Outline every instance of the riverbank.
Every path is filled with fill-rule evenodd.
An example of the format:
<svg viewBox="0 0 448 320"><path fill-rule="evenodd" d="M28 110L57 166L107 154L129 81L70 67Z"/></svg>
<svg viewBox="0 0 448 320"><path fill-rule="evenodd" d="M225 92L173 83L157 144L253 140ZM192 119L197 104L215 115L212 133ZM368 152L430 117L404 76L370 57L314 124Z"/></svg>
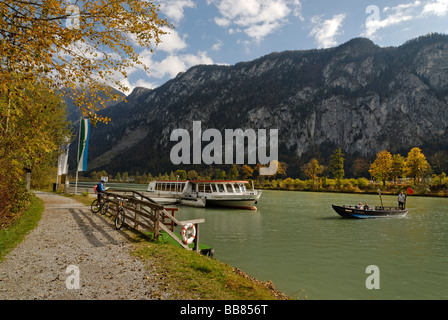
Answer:
<svg viewBox="0 0 448 320"><path fill-rule="evenodd" d="M0 299L34 299L45 300L50 299L73 300L161 299L168 300L284 300L290 298L275 289L271 282L258 281L239 270L218 261L183 249L162 241L152 241L140 234L126 230L118 231L113 228L112 218L92 214L86 203L91 202L91 198L65 197L53 193L37 192L38 197L46 204L41 219L36 227L25 238L19 245L8 254L0 265ZM66 280L69 275L65 272L69 266L79 267L80 277L80 288L73 290L67 289Z"/></svg>
<svg viewBox="0 0 448 320"><path fill-rule="evenodd" d="M317 180L305 180L286 178L288 179L269 180L256 184L255 188L263 190L294 191L309 192L321 192L336 193L359 194L378 194L379 189L383 195L397 195L402 191L406 193L409 187L413 190L413 196L432 197L448 197L448 188L445 184L441 184L439 180L434 180L429 183L418 184L408 183L394 183L386 182L386 186L381 183L374 183L364 178L354 179L346 179L336 180L324 178Z"/></svg>

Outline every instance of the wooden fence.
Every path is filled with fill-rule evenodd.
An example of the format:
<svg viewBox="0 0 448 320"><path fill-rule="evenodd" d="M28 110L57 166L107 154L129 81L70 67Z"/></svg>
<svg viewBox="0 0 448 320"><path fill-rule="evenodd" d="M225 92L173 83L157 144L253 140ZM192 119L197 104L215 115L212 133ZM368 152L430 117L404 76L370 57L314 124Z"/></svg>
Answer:
<svg viewBox="0 0 448 320"><path fill-rule="evenodd" d="M205 219L201 219L185 221L180 221L175 217L175 213L179 210L176 208L166 208L139 192L126 190L115 190L112 192L105 192L105 197L113 207L112 211L115 216L117 212L121 201L125 214L125 224L129 227L141 232L148 231L153 233L155 239L158 239L163 231L171 237L185 249L190 250L192 249L187 245L175 234L174 229L177 226L182 227L190 223L194 225L196 230L196 234L194 240L194 250L199 253L199 225L205 222Z"/></svg>

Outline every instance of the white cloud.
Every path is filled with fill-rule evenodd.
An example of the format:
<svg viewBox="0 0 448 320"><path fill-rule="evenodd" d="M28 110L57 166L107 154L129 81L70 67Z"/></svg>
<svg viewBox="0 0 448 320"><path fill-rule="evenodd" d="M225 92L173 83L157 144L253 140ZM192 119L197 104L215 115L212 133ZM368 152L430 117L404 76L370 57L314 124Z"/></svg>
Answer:
<svg viewBox="0 0 448 320"><path fill-rule="evenodd" d="M365 26L365 31L360 35L374 39L378 37L378 33L380 30L405 23L413 22L419 19L427 18L432 16L436 16L440 17L448 14L448 0L430 0L424 1L416 0L411 2L398 5L394 7L385 7L379 15L378 19L367 19Z"/></svg>
<svg viewBox="0 0 448 320"><path fill-rule="evenodd" d="M280 28L286 23L288 18L291 14L302 19L301 12L301 4L300 0L207 0L207 5L214 4L218 9L222 17L215 17L215 23L222 27L230 27L234 25L238 28L241 28L249 37L258 42L268 35L274 32ZM233 26L230 30L234 30Z"/></svg>
<svg viewBox="0 0 448 320"><path fill-rule="evenodd" d="M184 17L184 9L187 8L195 8L196 6L195 2L191 0L160 0L156 1L160 4L160 9L168 18L172 20L176 23L180 22Z"/></svg>
<svg viewBox="0 0 448 320"><path fill-rule="evenodd" d="M337 14L331 19L323 20L322 16L315 16L310 20L313 26L309 36L314 36L319 48L328 48L337 45L336 37L342 33L340 29L347 14Z"/></svg>
<svg viewBox="0 0 448 320"><path fill-rule="evenodd" d="M445 16L448 12L448 0L437 0L437 1L426 4L423 11L423 15L429 14L433 14L437 16Z"/></svg>
<svg viewBox="0 0 448 320"><path fill-rule="evenodd" d="M215 51L219 51L223 46L223 44L224 44L222 40L218 40L212 47L211 50Z"/></svg>
<svg viewBox="0 0 448 320"><path fill-rule="evenodd" d="M421 5L421 1L418 0L413 2L399 5L395 7L385 7L382 14L378 13L377 19L368 19L365 26L366 28L365 32L361 35L369 38L374 39L377 37L377 32L382 29L408 21L415 19L417 15L416 10ZM383 15L387 16L385 18L381 17Z"/></svg>
<svg viewBox="0 0 448 320"><path fill-rule="evenodd" d="M167 34L161 36L161 43L157 46L157 50L160 50L169 53L173 53L177 51L180 51L188 47L187 43L185 41L186 36L181 37L177 31L169 28L163 27L163 31L167 32Z"/></svg>
<svg viewBox="0 0 448 320"><path fill-rule="evenodd" d="M166 57L160 61L154 61L152 53L146 50L141 55L140 61L146 65L149 69L149 76L154 78L161 79L165 77L173 78L180 72L185 72L190 68L196 65L203 64L214 64L213 60L209 57L207 53L202 51L198 52L196 55L192 54L179 54L177 55L171 54Z"/></svg>

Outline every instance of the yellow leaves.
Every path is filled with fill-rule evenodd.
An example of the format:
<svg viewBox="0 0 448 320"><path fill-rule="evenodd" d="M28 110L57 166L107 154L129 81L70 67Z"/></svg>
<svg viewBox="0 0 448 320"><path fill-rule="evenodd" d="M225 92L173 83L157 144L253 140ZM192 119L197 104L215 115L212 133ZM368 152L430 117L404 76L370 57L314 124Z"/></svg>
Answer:
<svg viewBox="0 0 448 320"><path fill-rule="evenodd" d="M126 77L126 69L139 65L148 71L148 67L138 60L138 55L133 46L133 40L140 46L152 50L160 41L160 35L165 34L161 27L171 27L167 21L158 17L158 8L151 1L129 0L117 0L113 1L103 0L76 2L80 10L80 27L71 29L66 26L67 15L66 10L67 3L59 0L49 0L36 2L28 1L0 0L0 30L5 31L0 40L0 54L3 60L0 66L0 83L6 83L9 72L25 72L30 80L44 79L54 87L73 88L80 85L85 90L90 90L103 82L124 89L114 76L119 73ZM106 122L110 120L96 115L92 104L78 101L77 105L84 108L93 120ZM106 99L112 97L102 96ZM128 37L132 34L132 40Z"/></svg>
<svg viewBox="0 0 448 320"><path fill-rule="evenodd" d="M4 127L0 127L1 132L0 139L0 162L5 163L9 163L10 169L7 173L8 177L20 179L24 167L32 169L46 157L57 149L64 136L69 133L65 110L61 104L61 100L40 83L30 81L17 76L14 86L8 87L6 91L0 91L0 121L2 124L8 121L9 126L7 131Z"/></svg>

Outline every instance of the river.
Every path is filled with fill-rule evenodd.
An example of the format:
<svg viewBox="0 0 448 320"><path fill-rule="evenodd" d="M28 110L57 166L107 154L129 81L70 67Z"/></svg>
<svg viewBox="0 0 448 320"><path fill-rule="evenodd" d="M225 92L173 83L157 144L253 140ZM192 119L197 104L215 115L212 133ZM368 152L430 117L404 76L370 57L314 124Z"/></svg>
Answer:
<svg viewBox="0 0 448 320"><path fill-rule="evenodd" d="M372 207L381 203L378 195L299 192L291 191L264 191L255 211L209 208L194 208L183 206L177 216L181 220L205 218L207 222L200 227L200 241L214 248L216 259L236 267L261 280L271 280L279 290L295 298L320 299L363 299L409 300L416 299L448 299L448 198L407 197L410 212L406 218L359 220L342 219L333 211L331 204L347 205L367 202ZM377 266L379 270L379 289L369 290L365 284L370 275L365 272L368 266ZM144 191L147 185L108 184L115 188L128 188ZM397 196L383 196L384 206L397 206Z"/></svg>
<svg viewBox="0 0 448 320"><path fill-rule="evenodd" d="M271 280L279 290L295 298L324 299L448 299L448 211L448 198L408 197L409 215L405 218L361 220L342 219L331 209L331 204L345 205L368 202L372 206L380 204L379 196L346 194L275 191L264 191L256 211L209 208L205 209L182 207L178 215L182 220L201 218L207 219L200 229L200 241L215 248L215 258L236 267L261 280ZM378 266L376 282L380 288L369 290L365 282L372 274L366 272L367 266ZM384 205L396 205L396 196L383 196Z"/></svg>

